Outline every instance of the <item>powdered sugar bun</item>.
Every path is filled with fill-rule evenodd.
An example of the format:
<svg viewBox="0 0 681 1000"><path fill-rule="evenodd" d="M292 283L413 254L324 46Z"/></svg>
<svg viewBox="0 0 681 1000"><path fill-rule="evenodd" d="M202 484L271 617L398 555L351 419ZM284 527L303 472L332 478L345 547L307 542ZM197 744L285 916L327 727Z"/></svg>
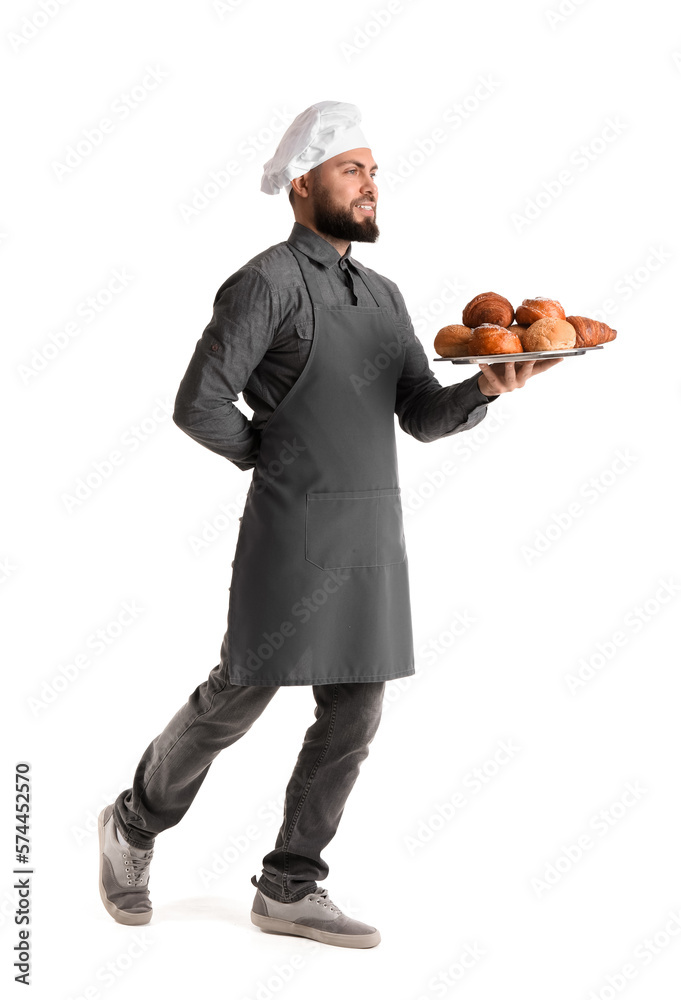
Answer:
<svg viewBox="0 0 681 1000"><path fill-rule="evenodd" d="M565 320L565 312L559 301L544 297L535 297L522 300L522 305L518 306L515 313L516 322L520 325L529 326L541 318L552 317Z"/></svg>

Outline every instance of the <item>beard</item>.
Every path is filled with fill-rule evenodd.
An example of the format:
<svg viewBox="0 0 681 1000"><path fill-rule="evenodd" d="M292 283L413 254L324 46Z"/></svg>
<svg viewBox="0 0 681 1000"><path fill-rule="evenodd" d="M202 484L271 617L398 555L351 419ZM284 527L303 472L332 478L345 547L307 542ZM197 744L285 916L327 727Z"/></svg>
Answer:
<svg viewBox="0 0 681 1000"><path fill-rule="evenodd" d="M318 232L337 239L360 242L375 242L381 233L375 221L376 213L376 202L371 202L374 208L374 216L357 219L354 215L354 208L341 206L332 201L329 189L315 179L314 194L313 223Z"/></svg>

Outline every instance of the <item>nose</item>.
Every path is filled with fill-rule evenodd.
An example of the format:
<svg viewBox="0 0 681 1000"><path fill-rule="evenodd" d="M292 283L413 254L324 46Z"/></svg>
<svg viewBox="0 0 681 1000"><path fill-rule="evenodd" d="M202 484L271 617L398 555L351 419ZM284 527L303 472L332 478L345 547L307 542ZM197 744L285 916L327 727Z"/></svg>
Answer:
<svg viewBox="0 0 681 1000"><path fill-rule="evenodd" d="M374 201L376 201L378 194L378 188L376 183L371 177L367 177L362 186L362 193L371 195Z"/></svg>

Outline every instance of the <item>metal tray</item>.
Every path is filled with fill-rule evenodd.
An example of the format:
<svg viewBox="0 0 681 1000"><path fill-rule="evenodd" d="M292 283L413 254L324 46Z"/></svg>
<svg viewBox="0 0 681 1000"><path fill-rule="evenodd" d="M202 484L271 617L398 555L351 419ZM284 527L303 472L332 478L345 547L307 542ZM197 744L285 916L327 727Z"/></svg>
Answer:
<svg viewBox="0 0 681 1000"><path fill-rule="evenodd" d="M590 351L604 348L604 343L590 347L566 349L562 350L550 351L523 352L508 354L494 354L485 356L463 357L436 357L431 360L438 361L449 361L455 364L470 364L482 362L487 363L505 361L513 361L520 362L528 360L535 360L580 355Z"/></svg>

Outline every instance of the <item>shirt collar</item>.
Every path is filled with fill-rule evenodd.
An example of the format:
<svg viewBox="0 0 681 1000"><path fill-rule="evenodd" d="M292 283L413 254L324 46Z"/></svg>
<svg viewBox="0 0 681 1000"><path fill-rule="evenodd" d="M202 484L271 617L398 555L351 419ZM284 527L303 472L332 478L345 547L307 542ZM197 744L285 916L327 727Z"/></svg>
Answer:
<svg viewBox="0 0 681 1000"><path fill-rule="evenodd" d="M311 258L329 268L338 265L343 259L350 262L361 271L366 269L349 255L353 244L351 242L342 257L335 248L326 240L318 234L296 221L292 229L287 241Z"/></svg>

